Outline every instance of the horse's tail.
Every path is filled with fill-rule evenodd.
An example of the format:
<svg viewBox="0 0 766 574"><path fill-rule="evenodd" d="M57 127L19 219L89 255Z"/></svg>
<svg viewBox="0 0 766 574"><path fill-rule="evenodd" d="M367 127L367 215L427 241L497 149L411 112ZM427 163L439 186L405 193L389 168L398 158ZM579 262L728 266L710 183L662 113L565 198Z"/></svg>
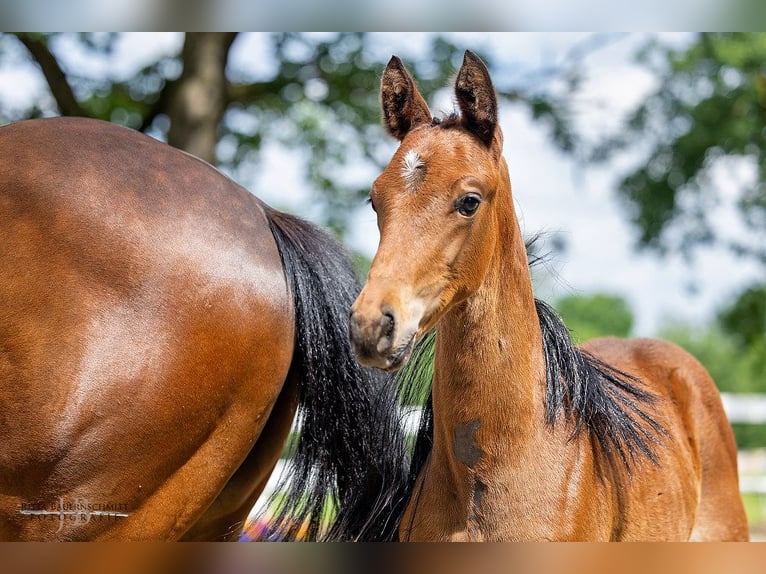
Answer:
<svg viewBox="0 0 766 574"><path fill-rule="evenodd" d="M394 384L380 372L359 366L351 351L347 323L350 308L360 289L360 285L344 252L334 239L314 225L290 215L266 208L266 213L281 256L295 308L296 342L293 364L300 379L300 402L298 417L302 424L291 464L283 476L282 484L270 501L278 508L272 520L271 539L292 540L298 537L309 540L355 540L374 541L395 539L400 518L408 497L409 487L407 453Z"/></svg>

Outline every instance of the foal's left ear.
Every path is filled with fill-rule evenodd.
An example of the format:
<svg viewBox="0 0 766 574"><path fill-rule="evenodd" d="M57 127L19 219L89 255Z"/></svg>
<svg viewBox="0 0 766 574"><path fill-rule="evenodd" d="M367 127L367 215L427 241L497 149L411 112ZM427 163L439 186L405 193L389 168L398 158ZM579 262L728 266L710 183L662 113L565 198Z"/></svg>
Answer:
<svg viewBox="0 0 766 574"><path fill-rule="evenodd" d="M497 124L497 98L487 68L480 58L470 51L465 51L463 63L456 78L455 91L457 100L462 113L462 121L465 128L473 133L488 146L491 145Z"/></svg>

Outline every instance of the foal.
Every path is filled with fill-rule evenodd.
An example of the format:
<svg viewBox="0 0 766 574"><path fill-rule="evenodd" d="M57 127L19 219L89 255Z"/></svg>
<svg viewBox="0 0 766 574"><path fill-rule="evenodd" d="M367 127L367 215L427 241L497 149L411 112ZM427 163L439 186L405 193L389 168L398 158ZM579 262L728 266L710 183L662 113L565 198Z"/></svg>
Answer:
<svg viewBox="0 0 766 574"><path fill-rule="evenodd" d="M351 309L350 334L359 361L368 366L394 371L408 360L415 342L433 327L437 328L433 385L433 443L429 458L420 473L399 531L402 540L746 540L749 534L738 487L735 442L712 379L695 359L673 344L654 340L597 339L578 349L572 346L565 328L550 308L534 299L523 238L514 211L508 169L502 154L503 137L497 121L497 101L488 71L479 58L467 51L454 88L461 115L435 120L400 59L392 57L382 78L382 104L385 127L402 143L370 192L382 237L364 288Z"/></svg>

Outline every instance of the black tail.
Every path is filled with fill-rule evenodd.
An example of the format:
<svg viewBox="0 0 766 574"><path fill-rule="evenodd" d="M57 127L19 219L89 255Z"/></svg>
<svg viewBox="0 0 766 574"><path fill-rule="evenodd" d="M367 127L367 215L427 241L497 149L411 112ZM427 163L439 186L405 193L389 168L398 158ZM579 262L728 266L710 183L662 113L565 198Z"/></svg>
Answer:
<svg viewBox="0 0 766 574"><path fill-rule="evenodd" d="M395 539L401 514L408 498L408 456L400 418L395 386L380 372L363 368L356 362L350 347L347 322L349 310L360 289L349 261L336 241L322 230L298 218L268 209L267 216L280 253L294 301L296 320L296 349L294 363L300 378L300 404L298 414L301 430L293 458L272 501L278 509L270 539L294 540L301 528L307 528L306 539L328 541L342 540L383 541ZM321 524L332 505L336 511L331 524Z"/></svg>

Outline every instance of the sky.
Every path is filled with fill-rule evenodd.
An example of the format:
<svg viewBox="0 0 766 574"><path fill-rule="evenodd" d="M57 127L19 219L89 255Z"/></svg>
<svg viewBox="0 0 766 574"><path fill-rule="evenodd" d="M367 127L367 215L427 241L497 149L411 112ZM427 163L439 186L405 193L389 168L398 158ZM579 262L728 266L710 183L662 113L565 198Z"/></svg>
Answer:
<svg viewBox="0 0 766 574"><path fill-rule="evenodd" d="M555 149L543 128L518 107L500 105L500 121L505 137L504 154L509 166L517 212L526 235L542 231L561 235L568 248L547 264L552 276L538 284L538 296L550 301L569 294L585 294L598 291L625 296L635 316L634 334L652 336L672 320L701 325L763 270L716 249L700 252L690 265L677 256L661 258L634 250L635 230L630 227L613 190L620 175L641 158L628 155L602 167L584 169ZM632 61L635 50L651 37L645 34L611 35L603 48L588 53L582 63L588 74L583 91L578 97L579 123L586 131L612 127L654 87L652 76ZM574 47L588 41L591 35L570 33L474 33L450 35L458 45L493 57L495 82L501 82L503 74L512 74L560 63ZM311 192L290 165L296 160L291 150L273 146L266 149L266 161L260 162L261 172L241 172L239 183L269 202L276 203L306 217L311 217ZM143 33L127 36L109 70L128 75L160 53L176 51L182 39L176 34ZM22 105L45 91L41 76L19 58L10 57L0 67L0 98L7 105ZM416 33L374 34L372 48L384 62L391 54L428 59L428 35ZM233 49L231 66L250 71L254 77L268 73L269 60L263 39L256 34L238 40ZM349 245L372 257L379 239L373 211L365 204L353 213ZM737 181L748 177L746 166L731 165L715 179L731 197ZM732 233L741 231L732 207L724 202L714 217ZM62 46L72 66L103 66L76 53L73 47ZM429 102L433 110L452 111L453 105L448 89ZM682 45L689 36L666 34L661 39ZM371 182L375 173L360 173Z"/></svg>
<svg viewBox="0 0 766 574"><path fill-rule="evenodd" d="M59 0L7 0L0 4L0 19L9 30L133 30L190 29L235 30L239 29L304 30L332 30L379 29L420 30L429 28L475 30L531 30L548 31L595 29L600 30L693 29L700 30L761 30L765 13L757 0L644 0L640 2L616 2L604 0L513 2L498 0L475 0L469 3L446 3L435 0L422 0L416 3L400 0L360 3L353 0L328 0L319 3L308 0L215 0L70 0L64 3Z"/></svg>

